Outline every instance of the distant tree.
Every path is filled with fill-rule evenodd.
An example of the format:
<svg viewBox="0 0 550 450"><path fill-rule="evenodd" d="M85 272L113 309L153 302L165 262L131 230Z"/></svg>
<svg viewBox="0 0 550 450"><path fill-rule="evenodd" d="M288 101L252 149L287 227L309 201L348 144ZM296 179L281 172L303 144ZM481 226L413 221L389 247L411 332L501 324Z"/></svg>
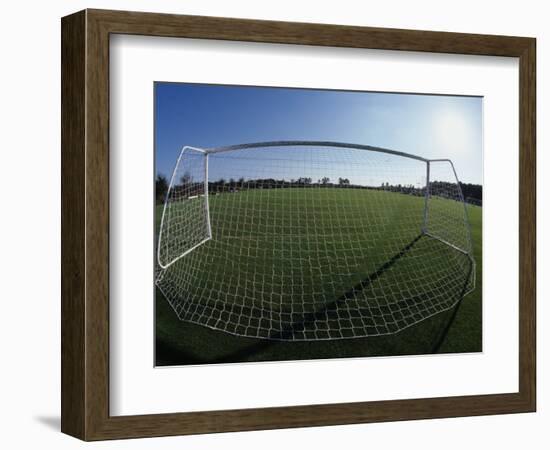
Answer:
<svg viewBox="0 0 550 450"><path fill-rule="evenodd" d="M320 180L321 182L321 184L325 185L329 183L330 182L330 178L328 177L324 177Z"/></svg>
<svg viewBox="0 0 550 450"><path fill-rule="evenodd" d="M165 176L158 174L155 180L155 194L156 202L159 203L163 203L165 200L168 189L168 184L167 180Z"/></svg>
<svg viewBox="0 0 550 450"><path fill-rule="evenodd" d="M191 183L193 179L190 173L190 172L187 171L181 176L180 181L182 185L186 185Z"/></svg>
<svg viewBox="0 0 550 450"><path fill-rule="evenodd" d="M468 198L475 199L476 204L482 205L482 186L477 184L460 183L464 198Z"/></svg>
<svg viewBox="0 0 550 450"><path fill-rule="evenodd" d="M345 178L339 177L338 181L339 185L348 185L350 184L350 180L347 178Z"/></svg>

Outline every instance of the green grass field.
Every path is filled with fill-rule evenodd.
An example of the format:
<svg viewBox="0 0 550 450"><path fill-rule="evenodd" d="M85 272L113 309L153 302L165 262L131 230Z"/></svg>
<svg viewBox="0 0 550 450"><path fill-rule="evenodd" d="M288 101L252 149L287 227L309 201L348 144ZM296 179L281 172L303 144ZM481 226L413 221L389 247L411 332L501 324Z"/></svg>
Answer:
<svg viewBox="0 0 550 450"><path fill-rule="evenodd" d="M319 190L315 201L311 201L311 190L290 189L288 194L244 192L210 197L210 208L215 238L188 255L210 263L198 268L199 287L203 290L245 274L252 284L262 281L253 279L273 267L277 269L268 288L273 302L290 308L296 296L296 292L285 291L284 286L312 258L322 265L330 266L331 261L319 257L319 241L326 259L341 255L352 255L354 246L368 245L369 260L347 258L355 264L351 275L331 279L321 272L305 278L312 284L300 287L303 292L318 292L326 297L328 293L337 297L381 266L402 243L405 235L413 240L422 223L422 216L417 213L423 198L379 191L350 190L334 189ZM453 309L442 312L394 334L348 339L290 342L241 337L180 320L160 291L156 288L156 365L172 365L254 361L288 360L391 355L423 354L438 352L477 352L482 350L481 333L481 272L482 268L481 239L481 207L468 206L476 264L476 288ZM391 277L395 287L413 270L418 258L404 258L399 267L389 268L381 277ZM262 230L271 227L283 236L292 236L292 240L281 238L281 242L274 242L273 232L263 241L256 236L253 247L246 240L258 227L258 221L262 221ZM439 249L439 260L434 258L418 277L418 283L428 282L441 266L446 254ZM376 219L377 239L366 239L360 225L366 209ZM331 239L335 225L349 237L349 243ZM248 306L253 307L255 300L243 287L242 292L234 292L234 298L247 298ZM428 253L427 243L421 241L413 251ZM334 224L335 209L345 216L347 220ZM314 243L306 231L314 226L317 235ZM268 210L261 195L272 195ZM158 231L162 207L157 207L156 224ZM391 203L383 200L383 195L393 195ZM218 256L231 253L231 262ZM260 212L259 216L251 216L250 211Z"/></svg>

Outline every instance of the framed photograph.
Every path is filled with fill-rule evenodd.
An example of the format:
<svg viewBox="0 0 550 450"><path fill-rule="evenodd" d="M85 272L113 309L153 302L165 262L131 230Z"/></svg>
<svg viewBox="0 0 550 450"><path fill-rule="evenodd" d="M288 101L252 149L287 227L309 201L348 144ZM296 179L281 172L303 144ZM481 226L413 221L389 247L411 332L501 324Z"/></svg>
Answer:
<svg viewBox="0 0 550 450"><path fill-rule="evenodd" d="M535 411L535 241L535 38L528 38L98 10L87 10L62 18L62 431L85 440L94 440L509 413Z"/></svg>

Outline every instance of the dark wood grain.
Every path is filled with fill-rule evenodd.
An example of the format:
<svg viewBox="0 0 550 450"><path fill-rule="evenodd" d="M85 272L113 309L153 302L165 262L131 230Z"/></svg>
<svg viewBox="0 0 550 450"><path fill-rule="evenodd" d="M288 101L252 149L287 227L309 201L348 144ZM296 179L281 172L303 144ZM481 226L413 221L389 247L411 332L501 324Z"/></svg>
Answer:
<svg viewBox="0 0 550 450"><path fill-rule="evenodd" d="M536 42L533 38L520 57L520 94L519 117L520 124L519 135L520 184L519 189L519 300L519 391L531 405L533 412L536 408Z"/></svg>
<svg viewBox="0 0 550 450"><path fill-rule="evenodd" d="M61 166L62 182L61 186L62 200L61 208L62 252L62 276L61 280L62 300L61 310L62 316L61 343L62 361L61 380L62 384L61 427L62 431L81 437L85 435L84 413L85 409L85 344L84 333L86 321L84 312L85 298L85 245L84 240L85 226L85 100L85 13L81 12L64 18L62 24L62 47L61 51L62 65L62 127L61 132L62 154Z"/></svg>
<svg viewBox="0 0 550 450"><path fill-rule="evenodd" d="M213 17L113 11L88 10L89 17L100 22L112 33L243 41L341 47L469 54L474 55L521 56L530 38L442 32L334 25L256 20L249 20Z"/></svg>
<svg viewBox="0 0 550 450"><path fill-rule="evenodd" d="M535 359L535 242L535 40L531 38L372 28L112 11L87 10L62 19L62 369L62 431L85 440L92 440L344 424L535 411L536 400ZM301 406L222 411L112 417L109 413L109 78L109 35L113 33L342 47L519 57L520 63L520 206L520 235L519 392L503 394Z"/></svg>

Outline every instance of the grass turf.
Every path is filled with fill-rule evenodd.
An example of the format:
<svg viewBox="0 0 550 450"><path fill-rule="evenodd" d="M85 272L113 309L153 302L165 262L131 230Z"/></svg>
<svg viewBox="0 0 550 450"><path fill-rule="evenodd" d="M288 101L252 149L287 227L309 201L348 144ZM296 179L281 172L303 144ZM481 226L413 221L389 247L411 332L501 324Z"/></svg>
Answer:
<svg viewBox="0 0 550 450"><path fill-rule="evenodd" d="M156 365L165 365L280 360L288 360L390 355L424 354L438 352L481 352L481 207L468 206L476 262L477 278L476 289L462 300L456 309L443 312L392 335L336 340L296 342L274 341L235 336L188 322L180 321L160 291L156 289ZM251 232L258 221L245 213L251 210L262 211L265 225L273 224L279 232L286 223L297 236L307 236L299 231L301 226L305 231L314 219L317 233L329 235L334 223L325 212L332 212L342 204L342 189L324 189L317 203L304 201L311 195L306 189L302 192L292 189L291 198L278 197L266 192L262 195L273 195L268 211L262 210L258 195L251 192L216 196L211 197L210 205L214 230L218 230L220 241L232 239L233 248L245 248L245 243L234 241L236 235L245 236ZM421 198L389 193L395 197L391 208L386 207L377 214L377 228L384 231L377 244L368 250L370 255L379 255L378 259L370 258L368 264L356 271L359 278L365 273L369 273L388 257L387 251L388 241L397 234L398 219L408 218L411 231L420 229L422 216L411 212L419 210ZM308 253L317 250L308 242L294 239L292 245L284 244L280 251L290 257L294 255L307 261ZM232 277L232 268L242 270L251 261L249 257L234 255L234 264L230 267L207 267L210 272L221 273L227 280ZM353 221L361 221L361 210L346 209L349 232L353 233L360 229ZM376 196L389 195L385 192L370 191L368 195L372 214L372 205L387 205L387 201L376 202ZM345 193L349 205L360 205L353 196L365 196L365 190L349 191ZM254 263L269 265L273 263L260 248ZM362 236L350 234L350 241L361 242ZM162 212L160 206L157 210L157 230ZM312 279L313 284L326 282L326 278ZM231 213L215 214L223 206ZM343 245L327 242L325 248L330 251L331 245ZM236 233L236 226L249 233ZM285 274L282 269L280 282L285 280ZM302 219L296 222L297 210ZM208 251L206 246L195 251ZM233 204L223 204L228 198ZM224 221L216 223L220 216ZM354 280L346 280L347 286ZM290 296L283 301L291 302Z"/></svg>

